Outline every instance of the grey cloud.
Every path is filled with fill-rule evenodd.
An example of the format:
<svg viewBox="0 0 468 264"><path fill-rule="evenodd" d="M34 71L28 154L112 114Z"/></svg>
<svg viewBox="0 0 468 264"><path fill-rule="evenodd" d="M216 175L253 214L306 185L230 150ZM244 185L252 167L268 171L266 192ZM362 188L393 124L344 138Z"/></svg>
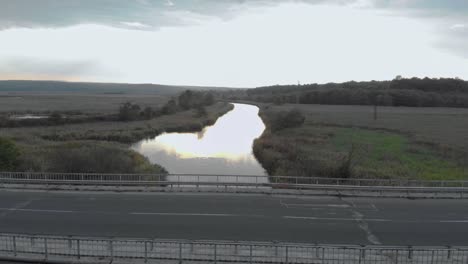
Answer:
<svg viewBox="0 0 468 264"><path fill-rule="evenodd" d="M107 25L115 27L139 30L156 30L163 26L179 26L196 23L198 17L203 16L214 17L222 19L230 19L237 16L245 7L260 6L268 6L288 2L298 2L312 4L325 4L365 6L388 11L392 14L431 20L427 22L436 24L440 38L438 45L446 47L464 55L468 56L468 49L461 47L468 42L468 34L466 30L452 30L453 25L468 25L468 0L0 0L0 30L17 27L63 27L86 23Z"/></svg>
<svg viewBox="0 0 468 264"><path fill-rule="evenodd" d="M16 27L61 27L84 23L104 24L113 26L140 29L156 29L162 26L173 25L184 25L187 19L174 17L167 14L175 10L185 14L192 14L210 16L227 19L234 17L238 11L247 6L262 6L273 5L286 2L300 2L314 4L342 4L367 3L374 7L411 12L415 14L431 16L454 16L466 18L468 13L468 0L335 0L0 0L0 29Z"/></svg>
<svg viewBox="0 0 468 264"><path fill-rule="evenodd" d="M57 61L43 60L32 58L12 58L8 59L3 59L0 63L0 75L6 75L20 73L27 75L40 75L63 76L82 77L87 76L87 77L97 75L103 72L103 70L96 62L90 61Z"/></svg>
<svg viewBox="0 0 468 264"><path fill-rule="evenodd" d="M235 13L236 7L246 5L271 4L277 1L253 0L248 1L236 0L66 0L0 0L0 29L5 29L15 27L60 27L69 26L86 23L110 25L110 26L143 29L154 29L163 26L184 24L185 18L177 19L167 14L173 11L182 11L188 14L192 13L200 15L213 16L223 18L229 18ZM145 25L143 27L133 25Z"/></svg>

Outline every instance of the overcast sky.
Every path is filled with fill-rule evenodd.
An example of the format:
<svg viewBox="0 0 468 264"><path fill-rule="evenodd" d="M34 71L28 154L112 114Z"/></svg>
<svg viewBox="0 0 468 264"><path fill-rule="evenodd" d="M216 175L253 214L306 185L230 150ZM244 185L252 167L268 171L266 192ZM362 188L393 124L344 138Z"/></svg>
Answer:
<svg viewBox="0 0 468 264"><path fill-rule="evenodd" d="M456 77L468 79L468 0L226 0L0 0L0 79L29 79L174 84L243 87L295 83L315 83L391 79L398 75L406 77Z"/></svg>

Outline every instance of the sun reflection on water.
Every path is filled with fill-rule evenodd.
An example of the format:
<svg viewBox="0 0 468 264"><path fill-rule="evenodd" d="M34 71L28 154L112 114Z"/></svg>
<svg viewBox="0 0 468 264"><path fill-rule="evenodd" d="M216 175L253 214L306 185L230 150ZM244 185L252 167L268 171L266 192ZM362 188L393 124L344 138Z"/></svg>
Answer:
<svg viewBox="0 0 468 264"><path fill-rule="evenodd" d="M234 109L218 119L214 125L204 128L203 131L195 133L166 133L149 140L145 140L134 145L133 149L148 157L151 161L162 165L172 173L198 173L215 174L219 173L228 174L256 174L264 175L265 173L263 169L252 154L252 148L253 140L257 138L261 135L265 128L264 124L258 115L259 108L251 105L239 104L234 104Z"/></svg>

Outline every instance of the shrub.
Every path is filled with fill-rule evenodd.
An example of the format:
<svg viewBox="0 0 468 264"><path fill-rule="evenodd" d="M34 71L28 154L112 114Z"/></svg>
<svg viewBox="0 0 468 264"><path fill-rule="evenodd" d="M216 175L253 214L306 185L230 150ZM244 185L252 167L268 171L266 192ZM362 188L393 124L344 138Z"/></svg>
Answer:
<svg viewBox="0 0 468 264"><path fill-rule="evenodd" d="M273 115L270 121L271 123L271 128L274 132L275 131L281 130L287 128L297 127L301 126L304 122L305 121L305 117L299 110L295 109L292 109L294 110L278 112Z"/></svg>
<svg viewBox="0 0 468 264"><path fill-rule="evenodd" d="M134 151L121 149L116 147L107 146L98 144L97 145L79 144L65 144L53 149L48 155L49 165L49 171L73 173L79 172L114 173L161 173L165 172L162 168L150 164L147 159Z"/></svg>
<svg viewBox="0 0 468 264"><path fill-rule="evenodd" d="M198 117L202 117L207 116L207 112L205 108L206 107L200 106L199 105L196 109L196 115L194 116Z"/></svg>
<svg viewBox="0 0 468 264"><path fill-rule="evenodd" d="M19 150L14 142L8 139L2 138L0 138L0 170L13 170L17 167L18 163L18 159L20 154Z"/></svg>
<svg viewBox="0 0 468 264"><path fill-rule="evenodd" d="M139 119L140 111L140 106L136 104L133 104L129 102L127 102L120 106L118 117L119 115L119 120L124 121L130 121L137 120Z"/></svg>
<svg viewBox="0 0 468 264"><path fill-rule="evenodd" d="M62 116L60 112L55 111L48 117L48 121L53 124L62 124L63 122L64 121Z"/></svg>

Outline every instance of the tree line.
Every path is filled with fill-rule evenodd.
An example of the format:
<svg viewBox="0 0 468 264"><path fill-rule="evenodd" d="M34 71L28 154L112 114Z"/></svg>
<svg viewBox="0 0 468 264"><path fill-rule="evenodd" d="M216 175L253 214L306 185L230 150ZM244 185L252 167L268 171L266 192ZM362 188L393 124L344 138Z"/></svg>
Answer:
<svg viewBox="0 0 468 264"><path fill-rule="evenodd" d="M406 79L398 77L391 81L350 82L340 83L317 84L295 85L281 85L261 87L244 91L245 93L231 94L231 99L246 99L260 102L283 103L322 104L349 105L372 105L395 106L424 107L468 107L468 82L458 79L444 78L438 79L422 78L414 78Z"/></svg>
<svg viewBox="0 0 468 264"><path fill-rule="evenodd" d="M184 111L192 109L196 110L197 115L203 116L207 114L205 108L207 106L213 105L215 101L214 95L209 92L199 92L188 90L186 90L177 97L172 98L163 106L159 108L153 108L148 106L142 109L139 105L129 102L124 103L119 107L118 118L121 122L122 121L148 120L159 116L173 114L180 111Z"/></svg>

